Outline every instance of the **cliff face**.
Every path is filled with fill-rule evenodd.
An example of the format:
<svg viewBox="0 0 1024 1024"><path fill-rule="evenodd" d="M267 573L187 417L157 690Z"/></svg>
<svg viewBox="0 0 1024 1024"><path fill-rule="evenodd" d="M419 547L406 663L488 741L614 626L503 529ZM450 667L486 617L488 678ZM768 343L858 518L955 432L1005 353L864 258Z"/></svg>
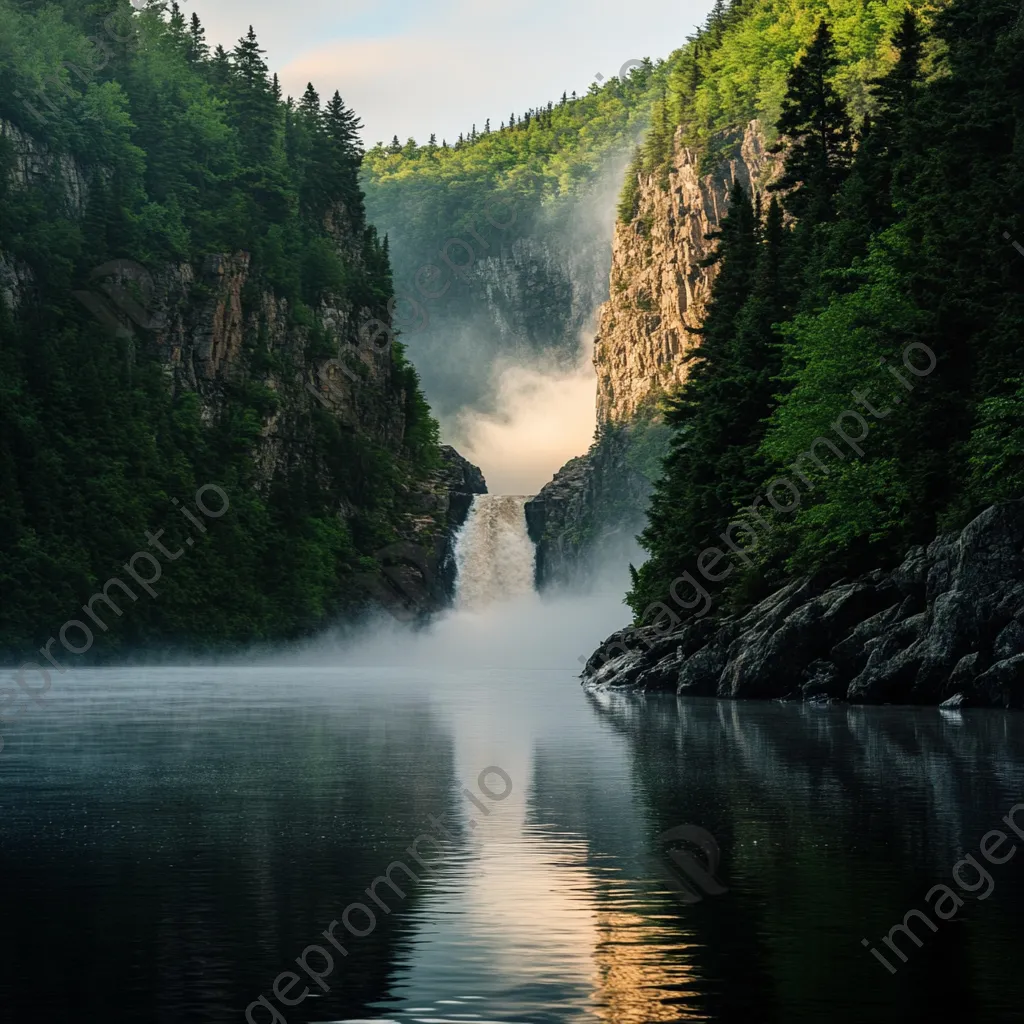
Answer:
<svg viewBox="0 0 1024 1024"><path fill-rule="evenodd" d="M640 179L635 214L629 223L616 223L613 243L609 299L600 307L594 357L599 425L620 430L565 466L526 507L532 537L538 545L537 574L539 587L587 584L608 538L633 537L644 525L646 507L667 441L667 432L657 423L656 396L677 387L687 376L686 358L695 346L717 269L700 265L713 251L715 242L705 237L717 230L727 210L729 192L735 180L759 195L779 171L780 159L767 153L759 122L751 121L744 130L722 138L714 149L722 155L713 172L703 174L697 154L677 143L668 170L669 187L664 190L657 174Z"/></svg>
<svg viewBox="0 0 1024 1024"><path fill-rule="evenodd" d="M198 400L201 422L210 426L227 416L240 395L257 398L260 425L247 451L253 466L252 485L263 497L294 474L312 471L327 491L329 483L325 461L309 462L309 452L324 443L316 437L316 417L326 411L343 438L358 438L365 448L401 463L407 424L408 385L388 345L360 339L359 326L372 319L371 311L340 297L327 298L314 311L300 313L270 287L247 252L208 254L197 262L168 263L147 268L129 259L114 259L94 269L73 296L106 330L122 339L128 361L156 357L172 394L192 393ZM441 448L439 468L420 479L398 480L391 523L399 540L367 555L382 567L354 578L369 599L405 619L445 607L455 589L451 539L466 517L473 494L487 491L481 473L450 448ZM69 156L55 153L13 125L0 121L0 144L6 148L9 187L21 192L44 185L63 196L63 216L76 221L84 217L91 184L103 176L104 170L82 166ZM32 268L0 249L0 304L15 319L28 314L39 298ZM325 229L339 255L356 274L361 270L362 250L341 204L327 215ZM360 509L344 502L331 511L344 523ZM354 465L341 470L357 476L365 467Z"/></svg>
<svg viewBox="0 0 1024 1024"><path fill-rule="evenodd" d="M651 475L634 456L637 442L633 432L649 430L646 424L634 428L622 427L605 432L586 454L569 461L525 507L529 533L537 548L535 567L536 583L539 589L558 587L585 589L593 583L602 565L623 565L636 557L635 536L644 526L643 511L652 492Z"/></svg>
<svg viewBox="0 0 1024 1024"><path fill-rule="evenodd" d="M712 173L701 173L697 154L682 145L676 145L668 172L669 186L665 191L655 175L640 181L636 214L628 224L617 223L613 242L609 300L601 307L594 357L598 380L598 422L628 422L637 416L652 393L671 389L686 379L685 357L700 340L694 332L702 324L716 269L699 265L713 252L715 243L706 236L717 229L728 207L728 193L736 180L750 192L761 193L779 171L779 158L767 153L759 122L751 121L744 130L721 140L722 160Z"/></svg>
<svg viewBox="0 0 1024 1024"><path fill-rule="evenodd" d="M151 303L151 344L159 353L174 388L190 390L200 396L205 418L212 420L223 411L226 385L256 379L276 397L274 411L268 411L252 456L257 469L257 487L265 492L276 477L294 470L303 457L303 424L318 403L346 430L366 437L397 454L405 433L404 392L396 390L389 348L359 342L358 327L366 318L366 311L325 304L318 310L317 324L339 358L310 358L310 331L290 323L288 304L268 290L255 287L248 253L208 256L197 270L186 264L167 268L157 279ZM395 524L401 539L373 553L382 566L380 573L363 575L358 578L373 599L400 619L410 619L445 607L454 595L456 576L452 540L467 517L473 494L487 492L482 473L449 446L441 446L441 467L425 481L406 483L403 503L408 509ZM253 360L266 369L253 375Z"/></svg>

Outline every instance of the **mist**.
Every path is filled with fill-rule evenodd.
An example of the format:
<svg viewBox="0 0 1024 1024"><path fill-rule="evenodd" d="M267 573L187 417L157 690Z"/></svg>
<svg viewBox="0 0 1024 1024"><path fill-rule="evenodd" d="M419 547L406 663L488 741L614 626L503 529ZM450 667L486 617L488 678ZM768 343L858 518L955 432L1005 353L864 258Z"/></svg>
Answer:
<svg viewBox="0 0 1024 1024"><path fill-rule="evenodd" d="M592 360L593 338L591 334L579 353L576 365L566 369L553 354L541 355L526 365L503 357L493 368L495 403L491 409L467 409L442 422L443 437L483 471L491 494L536 494L568 460L585 452L592 441L596 420L596 380Z"/></svg>
<svg viewBox="0 0 1024 1024"><path fill-rule="evenodd" d="M440 421L443 439L482 469L492 494L535 494L567 461L586 452L593 439L596 416L596 379L592 358L598 308L608 297L616 203L629 153L628 145L609 156L601 174L585 193L569 196L522 220L532 226L518 236L500 239L500 253L477 260L472 273L454 283L449 293L429 305L429 321L424 329L410 331L402 339L419 373L426 398ZM420 265L430 254L409 252L400 224L379 223L377 228L388 233L396 265ZM411 293L407 272L396 281L396 291Z"/></svg>
<svg viewBox="0 0 1024 1024"><path fill-rule="evenodd" d="M540 593L533 588L535 548L528 536L523 512L524 496L477 495L466 522L456 536L457 590L453 606L423 622L403 622L381 611L358 625L348 625L311 640L269 652L257 659L263 664L342 665L372 669L406 668L429 673L438 670L490 669L557 670L577 675L592 652L630 617L622 598L629 584L628 565L639 551L631 537L615 537L599 547L593 571L583 588L565 587Z"/></svg>
<svg viewBox="0 0 1024 1024"><path fill-rule="evenodd" d="M558 670L577 675L592 652L630 617L622 598L625 588L621 568L614 583L610 573L595 590L585 595L571 593L495 595L495 601L469 608L455 608L437 615L426 625L417 627L382 614L356 629L324 635L317 640L283 649L258 660L264 665L341 665L366 668L403 668L421 670L491 669Z"/></svg>

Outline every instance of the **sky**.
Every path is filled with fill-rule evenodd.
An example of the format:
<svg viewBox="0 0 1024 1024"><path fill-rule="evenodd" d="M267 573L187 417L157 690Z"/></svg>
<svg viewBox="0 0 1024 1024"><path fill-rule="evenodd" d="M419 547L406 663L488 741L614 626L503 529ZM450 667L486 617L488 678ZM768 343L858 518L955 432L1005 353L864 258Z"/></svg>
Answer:
<svg viewBox="0 0 1024 1024"><path fill-rule="evenodd" d="M633 59L667 57L706 16L713 0L429 0L295 0L291 4L268 0L178 0L187 17L196 12L206 28L208 42L230 48L252 24L271 68L279 74L284 92L298 98L311 80L324 100L337 90L363 120L365 143L389 142L393 136L425 142L432 132L451 142L475 124L480 131L488 117L495 128L511 114L560 98L562 91L584 93L599 74L606 80Z"/></svg>

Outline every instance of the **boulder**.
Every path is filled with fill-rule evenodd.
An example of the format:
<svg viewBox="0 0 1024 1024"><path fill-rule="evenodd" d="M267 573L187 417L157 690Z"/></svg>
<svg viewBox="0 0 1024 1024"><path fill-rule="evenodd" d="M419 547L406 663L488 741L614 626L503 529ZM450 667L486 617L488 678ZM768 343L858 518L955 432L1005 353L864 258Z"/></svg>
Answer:
<svg viewBox="0 0 1024 1024"><path fill-rule="evenodd" d="M663 690L733 698L844 700L857 703L905 703L1024 708L1024 500L993 505L959 532L940 536L926 547L912 547L901 564L891 571L874 570L857 579L826 583L811 579L795 579L741 615L685 621L652 644L649 628L620 630L611 639L621 650L616 659L589 662L583 674L584 685Z"/></svg>

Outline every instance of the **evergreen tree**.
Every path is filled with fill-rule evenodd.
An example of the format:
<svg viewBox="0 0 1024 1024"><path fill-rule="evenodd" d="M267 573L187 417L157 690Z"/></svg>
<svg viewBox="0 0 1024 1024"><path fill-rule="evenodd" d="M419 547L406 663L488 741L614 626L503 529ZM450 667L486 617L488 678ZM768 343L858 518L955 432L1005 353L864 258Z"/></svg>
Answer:
<svg viewBox="0 0 1024 1024"><path fill-rule="evenodd" d="M190 63L197 64L207 60L209 56L209 48L205 40L205 31L197 14L193 12L189 28L189 39L187 53L187 57Z"/></svg>
<svg viewBox="0 0 1024 1024"><path fill-rule="evenodd" d="M210 78L214 86L221 90L225 90L231 79L231 64L229 56L221 44L217 44L211 63Z"/></svg>
<svg viewBox="0 0 1024 1024"><path fill-rule="evenodd" d="M168 25L170 39L177 45L187 52L186 40L187 36L185 19L177 0L172 0Z"/></svg>
<svg viewBox="0 0 1024 1024"><path fill-rule="evenodd" d="M896 170L905 159L912 165L916 159L907 149L906 141L915 117L915 104L920 85L924 40L917 15L908 9L892 41L899 58L887 74L868 83L877 101L875 118L866 117L860 133L859 143L849 177L843 186L837 201L838 220L830 234L824 265L830 268L843 268L867 254L870 238L897 221L894 191Z"/></svg>
<svg viewBox="0 0 1024 1024"><path fill-rule="evenodd" d="M247 159L252 163L257 164L269 161L276 133L277 107L262 50L259 46L251 25L247 35L239 40L232 54L232 111Z"/></svg>
<svg viewBox="0 0 1024 1024"><path fill-rule="evenodd" d="M344 104L339 92L335 91L325 108L323 118L324 131L328 149L328 165L325 171L326 186L330 194L339 198L345 203L349 218L359 231L366 224L362 192L359 183L359 168L362 158L362 147L359 135L362 123L355 113ZM410 139L409 144L415 150L415 141Z"/></svg>
<svg viewBox="0 0 1024 1024"><path fill-rule="evenodd" d="M921 80L921 67L924 51L924 38L918 16L914 11L908 8L904 13L901 24L892 41L898 55L896 63L887 74L867 82L877 103L877 110L874 120L890 148L896 145L912 108Z"/></svg>
<svg viewBox="0 0 1024 1024"><path fill-rule="evenodd" d="M808 50L791 73L777 128L783 140L775 151L786 151L785 172L771 188L776 191L785 191L784 206L795 218L807 218L816 223L832 220L835 212L835 198L849 170L852 158L852 128L844 105L834 87L833 79L839 64L831 32L826 22L822 21Z"/></svg>
<svg viewBox="0 0 1024 1024"><path fill-rule="evenodd" d="M321 101L318 93L310 82L307 85L299 102L298 109L300 115L303 119L309 131L313 134L322 127Z"/></svg>

